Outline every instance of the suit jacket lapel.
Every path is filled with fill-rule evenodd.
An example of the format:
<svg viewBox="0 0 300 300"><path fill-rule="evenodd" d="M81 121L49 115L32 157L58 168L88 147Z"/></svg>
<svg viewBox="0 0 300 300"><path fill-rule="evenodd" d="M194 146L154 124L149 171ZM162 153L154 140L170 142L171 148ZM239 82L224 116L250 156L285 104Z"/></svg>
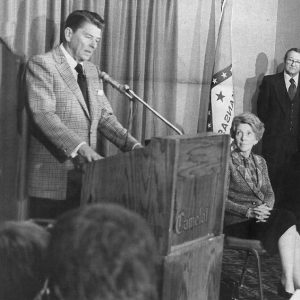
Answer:
<svg viewBox="0 0 300 300"><path fill-rule="evenodd" d="M253 154L254 161L256 166L258 179L258 185L257 185L259 189L261 188L262 184L263 175L262 174L262 166L261 161L258 156L254 155Z"/></svg>
<svg viewBox="0 0 300 300"><path fill-rule="evenodd" d="M284 73L282 72L280 73L279 73L276 79L275 88L277 91L278 98L277 98L280 105L285 113L288 114L289 112L289 104L290 100L286 87L284 77Z"/></svg>
<svg viewBox="0 0 300 300"><path fill-rule="evenodd" d="M232 161L235 166L236 166L236 170L240 173L241 176L252 189L252 185L251 178L243 164L243 163L239 155L236 151L234 151L231 153L232 157Z"/></svg>
<svg viewBox="0 0 300 300"><path fill-rule="evenodd" d="M97 96L96 94L99 88L97 84L99 84L99 81L98 74L95 70L95 68L91 68L91 65L86 63L84 63L84 67L87 79L88 88L89 102L91 119L93 119L95 115L96 111L97 106L98 108L98 103L95 103Z"/></svg>
<svg viewBox="0 0 300 300"><path fill-rule="evenodd" d="M259 156L253 155L254 161L256 166L258 181L257 187L256 185L255 190L256 188L255 192L260 199L263 200L264 200L264 195L261 191L261 188L263 184L263 176L262 165L261 160Z"/></svg>
<svg viewBox="0 0 300 300"><path fill-rule="evenodd" d="M232 160L237 170L250 188L259 199L263 200L264 196L260 189L262 185L262 172L258 158L254 155L254 160L257 168L258 182L256 186L252 180L250 172L245 168L241 161L236 152L232 152Z"/></svg>
<svg viewBox="0 0 300 300"><path fill-rule="evenodd" d="M238 165L237 167L237 171L239 172L241 176L245 181L248 185L253 191L256 190L255 184L253 182L251 178L251 176L247 169L243 166L242 165Z"/></svg>
<svg viewBox="0 0 300 300"><path fill-rule="evenodd" d="M90 117L89 111L86 104L79 86L66 59L64 55L58 45L53 51L53 56L55 60L57 63L56 65L57 69L61 76L63 78L67 85L74 94L78 100L82 107L88 117Z"/></svg>

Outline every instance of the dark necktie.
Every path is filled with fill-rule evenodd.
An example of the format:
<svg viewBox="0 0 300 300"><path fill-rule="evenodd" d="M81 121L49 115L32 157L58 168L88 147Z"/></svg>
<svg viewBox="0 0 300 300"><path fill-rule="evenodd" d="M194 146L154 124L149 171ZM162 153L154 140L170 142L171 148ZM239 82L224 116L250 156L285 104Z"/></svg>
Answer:
<svg viewBox="0 0 300 300"><path fill-rule="evenodd" d="M291 83L288 89L288 93L291 100L293 100L295 96L296 92L296 88L297 90L294 79L292 78L291 77L290 82Z"/></svg>
<svg viewBox="0 0 300 300"><path fill-rule="evenodd" d="M87 84L86 77L83 72L83 68L81 64L77 64L77 66L75 68L78 74L77 81L78 83L82 93L85 101L88 108L89 109L88 95L87 90Z"/></svg>

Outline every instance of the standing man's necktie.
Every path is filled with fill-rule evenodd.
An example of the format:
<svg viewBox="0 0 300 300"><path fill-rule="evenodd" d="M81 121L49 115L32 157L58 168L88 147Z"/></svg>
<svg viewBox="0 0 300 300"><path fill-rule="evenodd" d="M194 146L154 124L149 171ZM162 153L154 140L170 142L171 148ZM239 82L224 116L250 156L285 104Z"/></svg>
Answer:
<svg viewBox="0 0 300 300"><path fill-rule="evenodd" d="M81 90L85 101L88 109L89 109L88 95L87 90L87 84L86 77L83 72L83 68L81 64L77 64L77 66L75 68L76 72L77 70L78 76L77 81Z"/></svg>
<svg viewBox="0 0 300 300"><path fill-rule="evenodd" d="M293 99L295 96L297 88L296 87L295 82L293 78L292 79L291 77L290 82L291 83L288 89L288 93L291 100L293 100Z"/></svg>

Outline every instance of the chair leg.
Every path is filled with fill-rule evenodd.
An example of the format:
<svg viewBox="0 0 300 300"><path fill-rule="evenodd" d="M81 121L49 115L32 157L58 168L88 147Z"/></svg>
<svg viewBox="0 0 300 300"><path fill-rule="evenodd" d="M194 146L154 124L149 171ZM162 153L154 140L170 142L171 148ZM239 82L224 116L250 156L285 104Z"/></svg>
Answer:
<svg viewBox="0 0 300 300"><path fill-rule="evenodd" d="M251 251L254 255L256 257L257 267L258 276L259 282L260 295L260 299L262 300L264 299L263 294L262 276L261 271L261 261L259 253L255 249L251 249Z"/></svg>
<svg viewBox="0 0 300 300"><path fill-rule="evenodd" d="M242 287L243 287L245 275L247 271L247 268L249 260L250 255L250 251L247 251L246 254L246 259L244 264L243 267L240 279L239 286Z"/></svg>

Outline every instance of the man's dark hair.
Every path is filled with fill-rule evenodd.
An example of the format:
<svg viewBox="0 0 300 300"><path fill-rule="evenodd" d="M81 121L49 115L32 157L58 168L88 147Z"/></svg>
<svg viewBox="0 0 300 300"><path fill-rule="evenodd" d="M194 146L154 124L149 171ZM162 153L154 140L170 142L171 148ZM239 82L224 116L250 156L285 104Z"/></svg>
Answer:
<svg viewBox="0 0 300 300"><path fill-rule="evenodd" d="M51 232L51 237L49 245L49 276L50 288L64 300L93 300L97 299L116 300L152 300L157 299L157 265L158 258L154 238L145 220L135 213L118 205L110 204L92 204L69 212L59 217Z"/></svg>
<svg viewBox="0 0 300 300"><path fill-rule="evenodd" d="M86 10L77 10L75 11L74 11L67 17L64 28L70 27L73 31L75 31L82 26L82 24L86 22L89 23L96 25L98 28L102 30L104 26L104 19L97 13Z"/></svg>
<svg viewBox="0 0 300 300"><path fill-rule="evenodd" d="M43 228L35 224L28 221L17 222L13 221L8 221L0 224L0 299L11 300L32 300L39 292L42 288L45 280L45 257L49 236L48 232Z"/></svg>
<svg viewBox="0 0 300 300"><path fill-rule="evenodd" d="M286 51L284 58L284 63L286 61L288 54L292 51L299 53L300 53L300 48L290 48L290 49Z"/></svg>

